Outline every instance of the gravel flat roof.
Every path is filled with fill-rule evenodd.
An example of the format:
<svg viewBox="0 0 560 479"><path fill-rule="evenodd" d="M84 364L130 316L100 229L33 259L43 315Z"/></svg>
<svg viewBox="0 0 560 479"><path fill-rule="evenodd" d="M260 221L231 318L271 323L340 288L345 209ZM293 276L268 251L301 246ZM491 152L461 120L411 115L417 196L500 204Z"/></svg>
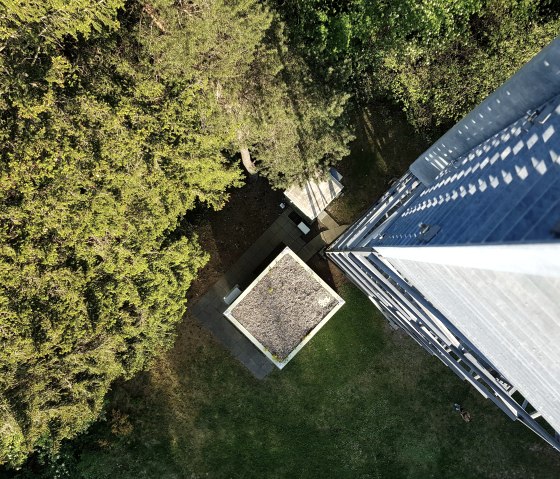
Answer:
<svg viewBox="0 0 560 479"><path fill-rule="evenodd" d="M342 305L344 301L299 258L287 247L278 256L267 268L241 295L224 314L279 367L279 363L286 362L295 354Z"/></svg>

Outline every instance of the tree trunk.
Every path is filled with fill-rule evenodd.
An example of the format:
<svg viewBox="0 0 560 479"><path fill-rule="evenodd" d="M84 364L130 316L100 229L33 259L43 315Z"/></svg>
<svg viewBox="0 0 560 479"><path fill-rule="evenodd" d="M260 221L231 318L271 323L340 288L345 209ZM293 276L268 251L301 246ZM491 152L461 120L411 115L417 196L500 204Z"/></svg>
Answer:
<svg viewBox="0 0 560 479"><path fill-rule="evenodd" d="M247 172L251 175L255 175L258 171L251 159L250 153L248 148L245 147L240 149L241 157L243 165L246 168Z"/></svg>
<svg viewBox="0 0 560 479"><path fill-rule="evenodd" d="M145 4L143 8L143 11L151 18L153 22L160 31L164 33L167 33L167 31L164 24L160 21L157 15L157 13L153 6L149 4Z"/></svg>
<svg viewBox="0 0 560 479"><path fill-rule="evenodd" d="M253 176L257 174L257 169L253 162L252 162L250 153L248 147L244 145L245 142L243 133L240 129L237 133L238 141L239 141L242 163L245 168L249 174Z"/></svg>

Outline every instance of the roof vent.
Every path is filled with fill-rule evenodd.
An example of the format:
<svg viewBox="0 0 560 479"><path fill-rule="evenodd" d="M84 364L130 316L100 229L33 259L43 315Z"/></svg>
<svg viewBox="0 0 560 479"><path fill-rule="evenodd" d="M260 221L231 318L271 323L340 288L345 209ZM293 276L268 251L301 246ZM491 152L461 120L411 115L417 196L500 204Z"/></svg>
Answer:
<svg viewBox="0 0 560 479"><path fill-rule="evenodd" d="M560 238L560 221L559 221L552 227L551 232L551 234L556 238Z"/></svg>
<svg viewBox="0 0 560 479"><path fill-rule="evenodd" d="M535 123L534 122L540 113L540 110L538 109L534 109L536 110L528 110L526 114L526 118L527 122L531 123Z"/></svg>
<svg viewBox="0 0 560 479"><path fill-rule="evenodd" d="M430 225L423 223L419 224L420 233L418 237L419 240L426 243L432 240L435 236L441 229L441 227L437 225Z"/></svg>

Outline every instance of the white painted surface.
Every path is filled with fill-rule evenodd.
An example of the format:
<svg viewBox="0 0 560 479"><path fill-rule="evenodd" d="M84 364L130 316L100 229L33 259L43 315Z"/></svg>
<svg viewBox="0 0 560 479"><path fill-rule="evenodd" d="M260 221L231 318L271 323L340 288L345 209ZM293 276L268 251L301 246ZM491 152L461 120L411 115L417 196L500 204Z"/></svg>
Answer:
<svg viewBox="0 0 560 479"><path fill-rule="evenodd" d="M465 268L478 269L487 269L495 271L560 278L560 243L541 243L539 244L483 245L463 246L437 246L415 247L375 247L376 251L385 258L424 262L434 264L447 265Z"/></svg>
<svg viewBox="0 0 560 479"><path fill-rule="evenodd" d="M242 292L239 288L237 284L228 295L223 298L225 303L230 306L232 302L240 296Z"/></svg>
<svg viewBox="0 0 560 479"><path fill-rule="evenodd" d="M343 185L329 173L327 180L314 181L309 180L302 186L294 185L287 189L284 193L287 199L302 213L312 222L335 198L339 196L343 189Z"/></svg>
<svg viewBox="0 0 560 479"><path fill-rule="evenodd" d="M421 261L410 258L384 258L458 328L529 401L556 430L560 430L560 278L555 275L544 276L549 269L543 263L540 275L489 268L503 264L499 260L488 257L488 263L484 269L481 264L469 265L469 258L443 265L443 258ZM529 265L532 252L521 248L515 256L510 256L510 262ZM549 249L551 253L558 254L559 249ZM558 258L549 258L551 263L555 263ZM426 250L432 248L409 248L417 250Z"/></svg>
<svg viewBox="0 0 560 479"><path fill-rule="evenodd" d="M280 369L283 369L288 363L319 331L328 321L346 302L323 280L296 254L287 246L254 281L241 294L228 308L223 314L272 362ZM257 339L238 321L234 318L233 311L238 305L249 293L268 273L273 266L285 255L289 255L329 293L337 302L333 308L301 341L284 360L280 361L268 351L268 349Z"/></svg>
<svg viewBox="0 0 560 479"><path fill-rule="evenodd" d="M310 228L303 222L300 222L297 226L298 228L304 235L310 232Z"/></svg>

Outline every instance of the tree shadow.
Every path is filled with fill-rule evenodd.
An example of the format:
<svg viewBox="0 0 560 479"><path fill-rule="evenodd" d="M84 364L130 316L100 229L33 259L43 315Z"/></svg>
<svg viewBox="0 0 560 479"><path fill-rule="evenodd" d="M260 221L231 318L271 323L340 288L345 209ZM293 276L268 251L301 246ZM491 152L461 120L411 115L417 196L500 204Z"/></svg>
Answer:
<svg viewBox="0 0 560 479"><path fill-rule="evenodd" d="M284 201L282 192L278 190L273 190L265 178L259 177L252 181L247 181L243 187L231 191L229 200L221 210L215 211L208 208L199 208L195 215L189 215L188 221L194 225L189 228L197 234L199 243L210 258L206 266L199 272L188 293L189 299L194 300L207 291L222 275L226 273L243 254L270 226L278 217L282 211L280 204Z"/></svg>
<svg viewBox="0 0 560 479"><path fill-rule="evenodd" d="M350 146L351 154L336 167L343 176L342 181L345 187L344 195L329 208L334 218L341 224L349 224L369 208L388 188L392 180L403 175L411 164L429 145L428 141L421 135L417 133L407 121L404 113L387 104L377 103L364 108L357 109L354 113L355 134L356 138Z"/></svg>

